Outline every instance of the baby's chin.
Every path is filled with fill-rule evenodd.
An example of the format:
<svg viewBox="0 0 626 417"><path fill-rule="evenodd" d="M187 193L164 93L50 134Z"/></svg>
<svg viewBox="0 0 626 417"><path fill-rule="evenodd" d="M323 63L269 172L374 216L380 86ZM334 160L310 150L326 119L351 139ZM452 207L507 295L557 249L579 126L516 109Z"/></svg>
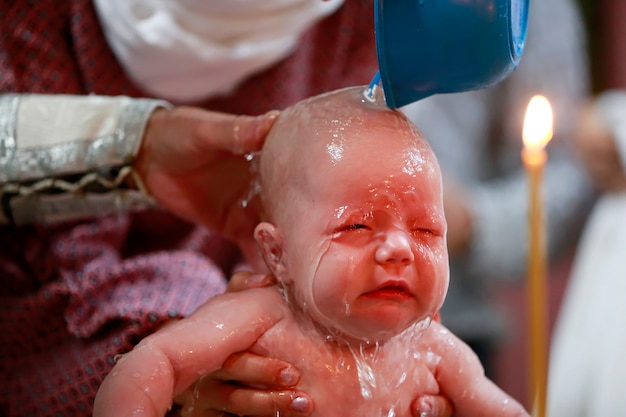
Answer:
<svg viewBox="0 0 626 417"><path fill-rule="evenodd" d="M298 299L297 295L289 291L287 297L294 312L302 324L311 323L323 337L341 344L358 345L380 344L402 333L407 329L421 322L429 322L435 313L412 297L391 298L383 297L361 297L346 307L345 302L330 302L326 300L322 303L311 300Z"/></svg>
<svg viewBox="0 0 626 417"><path fill-rule="evenodd" d="M373 345L380 344L401 334L410 328L423 324L427 327L432 318L432 314L422 314L418 315L410 314L402 314L397 311L387 311L381 310L374 316L360 316L356 314L352 314L343 317L340 320L328 321L326 326L321 323L324 328L329 329L329 333L336 342L352 345Z"/></svg>

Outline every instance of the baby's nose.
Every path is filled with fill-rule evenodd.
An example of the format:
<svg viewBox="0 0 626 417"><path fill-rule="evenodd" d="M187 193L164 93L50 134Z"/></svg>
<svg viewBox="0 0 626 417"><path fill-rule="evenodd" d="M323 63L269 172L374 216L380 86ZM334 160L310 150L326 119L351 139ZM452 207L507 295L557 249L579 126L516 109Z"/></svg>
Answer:
<svg viewBox="0 0 626 417"><path fill-rule="evenodd" d="M414 261L414 254L412 250L412 244L410 236L406 232L399 230L394 230L385 234L385 238L379 246L376 252L376 261L380 263L410 263Z"/></svg>

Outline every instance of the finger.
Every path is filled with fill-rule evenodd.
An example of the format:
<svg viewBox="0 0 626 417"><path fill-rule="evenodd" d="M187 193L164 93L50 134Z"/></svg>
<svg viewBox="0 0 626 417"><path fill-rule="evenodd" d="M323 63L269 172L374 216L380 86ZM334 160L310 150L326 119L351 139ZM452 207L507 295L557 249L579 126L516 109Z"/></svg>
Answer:
<svg viewBox="0 0 626 417"><path fill-rule="evenodd" d="M221 370L210 375L221 380L237 381L242 384L267 387L272 388L286 388L291 387L298 383L300 375L297 369L290 364L279 359L269 358L247 352L242 352L231 355L224 363Z"/></svg>
<svg viewBox="0 0 626 417"><path fill-rule="evenodd" d="M237 388L232 391L230 396L231 404L234 406L232 410L233 414L242 415L269 416L274 416L278 415L287 417L306 416L310 415L313 410L312 400L304 393L297 391L261 391L244 388Z"/></svg>
<svg viewBox="0 0 626 417"><path fill-rule="evenodd" d="M275 284L276 282L275 278L271 275L263 274L257 274L246 271L235 273L229 280L227 290L229 292L235 292L242 291L247 289L263 287L269 286Z"/></svg>
<svg viewBox="0 0 626 417"><path fill-rule="evenodd" d="M412 413L414 417L453 417L453 408L451 403L446 397L438 395L424 395L413 402L412 409Z"/></svg>
<svg viewBox="0 0 626 417"><path fill-rule="evenodd" d="M194 391L193 396L187 396L183 409L192 410L196 413L202 412L204 416L210 409L237 415L245 415L272 416L276 415L287 416L307 416L313 411L313 403L309 396L302 392L289 390L279 391L266 391L244 387L215 380L206 379L199 382Z"/></svg>
<svg viewBox="0 0 626 417"><path fill-rule="evenodd" d="M214 151L218 149L232 152L236 154L243 154L260 150L269 131L278 117L280 113L274 110L259 116L234 115L230 114L211 112L205 112L202 116L202 122L198 125L197 130L198 136L201 140L200 147L204 146L209 151Z"/></svg>

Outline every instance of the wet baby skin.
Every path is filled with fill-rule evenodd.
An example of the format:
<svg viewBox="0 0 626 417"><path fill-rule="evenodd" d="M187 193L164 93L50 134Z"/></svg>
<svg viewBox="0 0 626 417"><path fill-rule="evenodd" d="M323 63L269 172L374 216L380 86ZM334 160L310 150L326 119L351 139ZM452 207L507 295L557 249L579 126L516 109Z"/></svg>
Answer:
<svg viewBox="0 0 626 417"><path fill-rule="evenodd" d="M365 98L362 87L337 91L302 102L283 112L268 137L260 158L260 187L265 219L254 233L266 263L279 282L278 287L253 289L217 297L204 304L193 315L150 336L119 361L104 382L96 400L95 416L145 415L162 417L171 405L171 399L191 385L199 377L219 369L230 353L248 350L292 362L303 374L298 387L312 396L317 416L411 416L411 403L423 394L444 394L453 404L456 416L528 416L521 406L485 377L481 365L471 350L440 324L433 320L444 299L449 279L440 172L434 155L417 129L398 112Z"/></svg>

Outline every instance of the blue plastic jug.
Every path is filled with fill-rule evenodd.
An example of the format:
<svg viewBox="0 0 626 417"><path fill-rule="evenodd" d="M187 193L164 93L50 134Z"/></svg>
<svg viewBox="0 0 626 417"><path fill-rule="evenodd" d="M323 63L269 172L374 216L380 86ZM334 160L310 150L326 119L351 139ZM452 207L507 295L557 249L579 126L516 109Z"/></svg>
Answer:
<svg viewBox="0 0 626 417"><path fill-rule="evenodd" d="M377 83L380 78L388 107L395 108L414 102L434 94L459 92L484 88L495 84L507 77L518 65L525 44L529 0L375 0L375 25L379 71L371 84Z"/></svg>

